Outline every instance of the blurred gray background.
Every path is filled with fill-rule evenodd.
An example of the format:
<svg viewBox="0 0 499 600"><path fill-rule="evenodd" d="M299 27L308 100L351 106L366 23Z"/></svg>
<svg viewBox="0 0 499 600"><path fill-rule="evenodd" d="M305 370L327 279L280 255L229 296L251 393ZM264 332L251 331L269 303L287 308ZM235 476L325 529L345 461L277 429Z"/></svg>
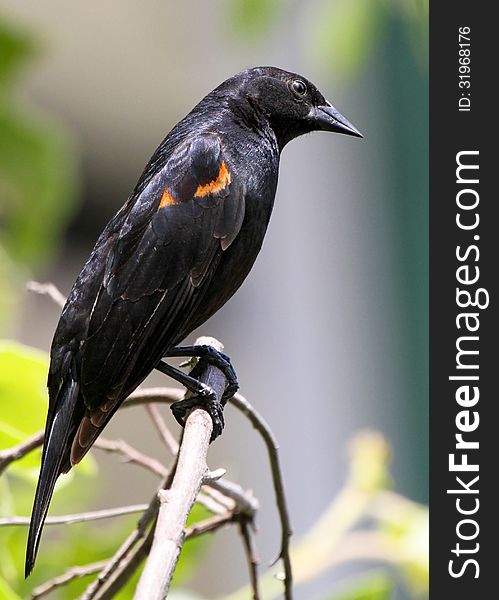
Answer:
<svg viewBox="0 0 499 600"><path fill-rule="evenodd" d="M128 2L109 0L105 3L5 0L8 15L42 33L43 58L25 82L24 100L41 108L68 127L79 150L83 175L79 206L67 232L65 244L53 265L34 274L38 280L52 280L66 294L103 226L125 200L154 149L170 129L197 101L225 78L251 65L270 64L301 73L316 83L333 104L366 135L364 140L322 133L300 138L284 149L275 209L264 247L247 282L223 310L197 332L221 338L237 370L243 394L262 412L279 439L294 532L303 534L330 502L345 478L345 445L355 431L365 428L383 431L394 449L393 470L396 489L418 501L427 500L427 247L427 137L426 74L418 65L400 17L386 21L381 42L351 78L340 75L310 50L311 22L320 3L306 0L285 3L279 21L265 37L240 37L225 17L226 2ZM232 408L227 409L225 434L210 450L210 467L227 467L229 477L253 489L260 502L258 545L263 565L277 556L279 533L265 451L256 433ZM235 530L218 533L193 586L216 593L241 585L247 576L244 556ZM59 312L45 297L25 297L13 336L47 351ZM133 488L128 485L126 468L103 456L106 479L105 499L96 498L96 506L148 501L153 480L138 470ZM106 435L125 438L149 452L163 452L147 419L137 412L124 411L112 420ZM333 572L300 593L311 599L338 574ZM149 383L171 385L164 377L153 375Z"/></svg>

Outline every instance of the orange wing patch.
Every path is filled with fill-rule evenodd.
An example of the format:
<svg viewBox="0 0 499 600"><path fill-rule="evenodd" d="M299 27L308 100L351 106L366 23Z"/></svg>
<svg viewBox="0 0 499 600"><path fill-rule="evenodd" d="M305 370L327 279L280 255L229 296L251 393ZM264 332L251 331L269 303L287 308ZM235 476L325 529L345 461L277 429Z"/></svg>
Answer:
<svg viewBox="0 0 499 600"><path fill-rule="evenodd" d="M222 163L218 174L216 178L210 182L204 185L199 185L196 190L194 196L196 198L204 197L209 194L213 194L218 192L222 190L226 187L231 183L231 175L224 160Z"/></svg>
<svg viewBox="0 0 499 600"><path fill-rule="evenodd" d="M159 208L163 208L163 207L177 204L176 200L174 198L168 189L169 188L165 188L160 201Z"/></svg>

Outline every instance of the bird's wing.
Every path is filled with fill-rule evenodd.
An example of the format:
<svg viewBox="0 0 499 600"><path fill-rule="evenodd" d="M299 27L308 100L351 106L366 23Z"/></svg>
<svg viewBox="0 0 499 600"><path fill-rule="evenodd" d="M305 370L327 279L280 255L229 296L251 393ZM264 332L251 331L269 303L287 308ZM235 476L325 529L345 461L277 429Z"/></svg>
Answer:
<svg viewBox="0 0 499 600"><path fill-rule="evenodd" d="M244 191L231 170L219 135L205 134L179 146L159 172L153 176L137 198L125 219L108 254L100 286L92 308L87 334L81 348L80 388L86 407L86 413L81 422L73 445L71 463L79 462L121 401L155 366L164 352L183 329L202 297L202 290L213 274L222 252L230 246L240 230L244 216Z"/></svg>
<svg viewBox="0 0 499 600"><path fill-rule="evenodd" d="M228 248L239 232L244 216L244 190L231 171L219 136L206 133L178 146L160 169L151 176L151 168L127 202L106 227L73 287L60 319L52 346L48 385L50 398L41 468L29 531L26 558L26 575L32 571L44 521L57 478L83 457L127 393L137 385L157 363L168 344L186 325L223 251Z"/></svg>

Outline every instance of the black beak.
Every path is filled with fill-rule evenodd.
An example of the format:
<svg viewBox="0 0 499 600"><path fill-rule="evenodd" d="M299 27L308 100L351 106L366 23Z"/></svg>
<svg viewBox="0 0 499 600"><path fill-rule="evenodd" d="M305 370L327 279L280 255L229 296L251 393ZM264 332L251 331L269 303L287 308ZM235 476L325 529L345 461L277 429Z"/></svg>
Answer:
<svg viewBox="0 0 499 600"><path fill-rule="evenodd" d="M362 138L364 136L340 113L330 104L328 102L327 104L313 108L310 117L319 130L334 132Z"/></svg>

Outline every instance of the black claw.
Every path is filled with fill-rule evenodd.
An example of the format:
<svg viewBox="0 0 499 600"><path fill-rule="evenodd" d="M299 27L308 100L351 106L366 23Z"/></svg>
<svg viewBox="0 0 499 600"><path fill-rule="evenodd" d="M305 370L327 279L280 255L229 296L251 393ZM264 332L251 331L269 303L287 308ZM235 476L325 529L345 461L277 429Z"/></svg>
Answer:
<svg viewBox="0 0 499 600"><path fill-rule="evenodd" d="M223 409L228 400L233 397L239 388L237 377L229 357L225 354L208 345L198 345L194 346L179 346L172 348L165 353L165 357L184 356L196 356L201 359L188 375L161 360L156 368L162 372L172 377L181 383L193 394L190 398L172 403L171 409L174 416L181 426L185 426L186 416L191 409L197 406L204 408L211 416L213 423L213 431L210 442L214 440L221 434L224 427ZM223 374L226 380L225 389L219 402L213 389L198 380L204 367L202 361L218 368Z"/></svg>
<svg viewBox="0 0 499 600"><path fill-rule="evenodd" d="M222 432L224 427L223 404L218 401L212 392L211 393L207 386L206 393L193 396L189 398L172 403L171 408L173 415L179 424L184 428L187 415L194 407L200 407L206 410L212 419L213 425L213 431L210 439L210 443L214 441Z"/></svg>
<svg viewBox="0 0 499 600"><path fill-rule="evenodd" d="M205 408L212 418L213 426L212 434L210 439L210 443L214 441L217 437L221 435L224 427L223 405L217 401L213 401L208 404Z"/></svg>
<svg viewBox="0 0 499 600"><path fill-rule="evenodd" d="M222 402L224 405L236 394L239 389L239 384L237 380L236 378L236 380L229 383L227 385L222 397Z"/></svg>

